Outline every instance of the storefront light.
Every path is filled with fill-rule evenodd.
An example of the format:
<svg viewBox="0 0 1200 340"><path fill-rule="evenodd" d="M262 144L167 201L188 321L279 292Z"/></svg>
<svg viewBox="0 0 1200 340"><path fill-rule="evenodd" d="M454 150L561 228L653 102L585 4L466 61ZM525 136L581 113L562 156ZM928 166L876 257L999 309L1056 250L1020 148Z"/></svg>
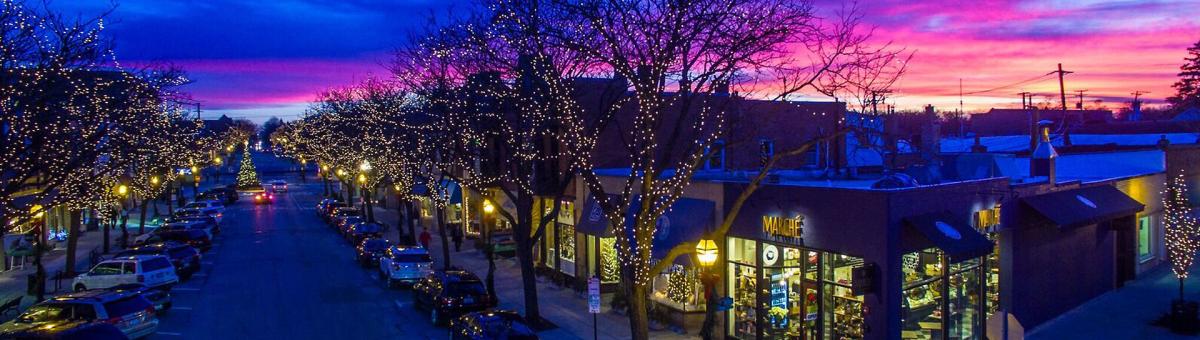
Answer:
<svg viewBox="0 0 1200 340"><path fill-rule="evenodd" d="M701 265L705 267L709 267L716 262L718 255L718 249L714 241L709 239L703 239L697 242L696 251L697 257Z"/></svg>
<svg viewBox="0 0 1200 340"><path fill-rule="evenodd" d="M495 211L495 207L494 206L489 200L485 200L483 204L483 212L487 214L491 214Z"/></svg>

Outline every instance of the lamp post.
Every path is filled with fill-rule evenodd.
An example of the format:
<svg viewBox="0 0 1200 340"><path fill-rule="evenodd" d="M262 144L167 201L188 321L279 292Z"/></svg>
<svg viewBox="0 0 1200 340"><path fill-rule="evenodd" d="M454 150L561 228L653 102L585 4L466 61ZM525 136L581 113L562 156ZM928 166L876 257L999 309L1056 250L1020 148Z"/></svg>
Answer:
<svg viewBox="0 0 1200 340"><path fill-rule="evenodd" d="M191 170L193 177L193 200L198 196L198 191L199 183L201 178L199 173L199 169L196 165L192 165L190 170Z"/></svg>
<svg viewBox="0 0 1200 340"><path fill-rule="evenodd" d="M45 208L38 203L31 207L30 212L32 214L31 223L34 227L36 236L32 246L35 268L36 266L35 279L37 282L35 289L36 301L43 301L45 296L46 273L42 258L46 229L46 224L44 218L44 212Z"/></svg>
<svg viewBox="0 0 1200 340"><path fill-rule="evenodd" d="M481 236L484 238L484 248L486 257L488 261L488 272L486 275L486 287L490 296L495 296L494 273L496 266L495 261L494 247L491 238L491 226L490 220L495 211L495 207L490 200L485 198L483 201L482 210L484 215L481 220L484 231Z"/></svg>
<svg viewBox="0 0 1200 340"><path fill-rule="evenodd" d="M324 186L324 196L328 198L330 195L330 187L328 177L328 173L330 169L328 165L321 165L320 170L320 174L322 178Z"/></svg>
<svg viewBox="0 0 1200 340"><path fill-rule="evenodd" d="M712 330L715 321L716 295L716 283L714 279L716 275L712 273L712 268L719 256L719 250L715 242L709 239L701 239L696 246L696 256L698 261L701 266L701 281L704 288L706 308L705 313L705 319L700 334L703 339L712 339Z"/></svg>

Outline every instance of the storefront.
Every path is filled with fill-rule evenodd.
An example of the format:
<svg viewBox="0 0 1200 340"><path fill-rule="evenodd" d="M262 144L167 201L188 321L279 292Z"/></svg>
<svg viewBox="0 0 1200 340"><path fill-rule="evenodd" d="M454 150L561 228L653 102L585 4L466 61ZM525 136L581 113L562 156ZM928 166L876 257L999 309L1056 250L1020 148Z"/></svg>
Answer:
<svg viewBox="0 0 1200 340"><path fill-rule="evenodd" d="M575 229L574 204L573 199L565 198L559 204L558 210L554 220L546 223L543 241L539 242L538 263L545 268L550 269L565 276L564 278L575 278L577 271L577 242ZM539 198L534 205L534 211L541 211L533 216L533 230L540 226L542 218L554 213L554 198Z"/></svg>
<svg viewBox="0 0 1200 340"><path fill-rule="evenodd" d="M995 244L971 222L977 212L995 206L1000 198L979 193L1000 192L1009 186L1005 178L898 189L878 190L846 183L847 187L774 185L760 188L737 214L724 245L726 265L724 293L733 303L724 314L724 330L727 338L744 339L983 339L987 293L987 257L995 252ZM726 200L741 194L740 186L729 186Z"/></svg>
<svg viewBox="0 0 1200 340"><path fill-rule="evenodd" d="M733 301L732 309L727 312L727 335L739 339L859 339L863 337L863 295L853 292L853 271L865 264L861 258L772 242L763 242L730 236L726 247L730 252L727 261L726 286Z"/></svg>

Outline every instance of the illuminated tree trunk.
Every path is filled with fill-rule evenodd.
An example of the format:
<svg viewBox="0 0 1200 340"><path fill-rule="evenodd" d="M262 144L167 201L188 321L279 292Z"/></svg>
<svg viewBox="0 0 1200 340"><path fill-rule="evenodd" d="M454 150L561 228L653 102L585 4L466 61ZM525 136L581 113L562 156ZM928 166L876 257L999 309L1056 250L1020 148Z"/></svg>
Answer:
<svg viewBox="0 0 1200 340"><path fill-rule="evenodd" d="M444 220L445 214L445 209L439 206L436 210L439 235L441 240L442 250L444 260L443 267L444 270L449 270L451 265L450 254L450 246L447 238L446 225Z"/></svg>
<svg viewBox="0 0 1200 340"><path fill-rule="evenodd" d="M67 275L73 277L75 273L76 263L76 254L78 243L79 233L81 232L82 216L82 212L79 210L72 209L69 214L67 246L65 269Z"/></svg>

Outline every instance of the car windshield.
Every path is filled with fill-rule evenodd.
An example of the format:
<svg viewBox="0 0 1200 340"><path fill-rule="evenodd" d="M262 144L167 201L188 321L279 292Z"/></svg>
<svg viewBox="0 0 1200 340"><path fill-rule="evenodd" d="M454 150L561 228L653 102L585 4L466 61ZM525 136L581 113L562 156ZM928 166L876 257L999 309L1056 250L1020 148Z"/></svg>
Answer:
<svg viewBox="0 0 1200 340"><path fill-rule="evenodd" d="M109 302L104 304L104 308L109 316L124 316L151 308L150 303L144 298L137 295Z"/></svg>
<svg viewBox="0 0 1200 340"><path fill-rule="evenodd" d="M148 272L155 271L171 267L169 261L164 258L160 257L155 257L142 263L143 272Z"/></svg>
<svg viewBox="0 0 1200 340"><path fill-rule="evenodd" d="M381 239L373 239L367 240L364 244L364 248L374 250L383 249L389 247L388 241Z"/></svg>
<svg viewBox="0 0 1200 340"><path fill-rule="evenodd" d="M30 307L27 311L17 318L17 322L25 323L48 322L46 321L64 320L70 317L70 312L71 306L67 304L41 304Z"/></svg>
<svg viewBox="0 0 1200 340"><path fill-rule="evenodd" d="M447 285L446 294L452 297L472 296L485 295L486 293L486 289L482 283L478 281L462 281L460 282L454 282Z"/></svg>
<svg viewBox="0 0 1200 340"><path fill-rule="evenodd" d="M399 254L394 256L394 261L399 262L432 262L430 255L426 254Z"/></svg>
<svg viewBox="0 0 1200 340"><path fill-rule="evenodd" d="M360 224L355 227L355 231L361 233L375 233L381 230L380 226L376 224Z"/></svg>
<svg viewBox="0 0 1200 340"><path fill-rule="evenodd" d="M532 339L536 332L532 330L520 320L513 316L505 315L497 315L494 317L490 317L481 318L480 323L486 334L496 336L503 338L506 334L508 339Z"/></svg>

